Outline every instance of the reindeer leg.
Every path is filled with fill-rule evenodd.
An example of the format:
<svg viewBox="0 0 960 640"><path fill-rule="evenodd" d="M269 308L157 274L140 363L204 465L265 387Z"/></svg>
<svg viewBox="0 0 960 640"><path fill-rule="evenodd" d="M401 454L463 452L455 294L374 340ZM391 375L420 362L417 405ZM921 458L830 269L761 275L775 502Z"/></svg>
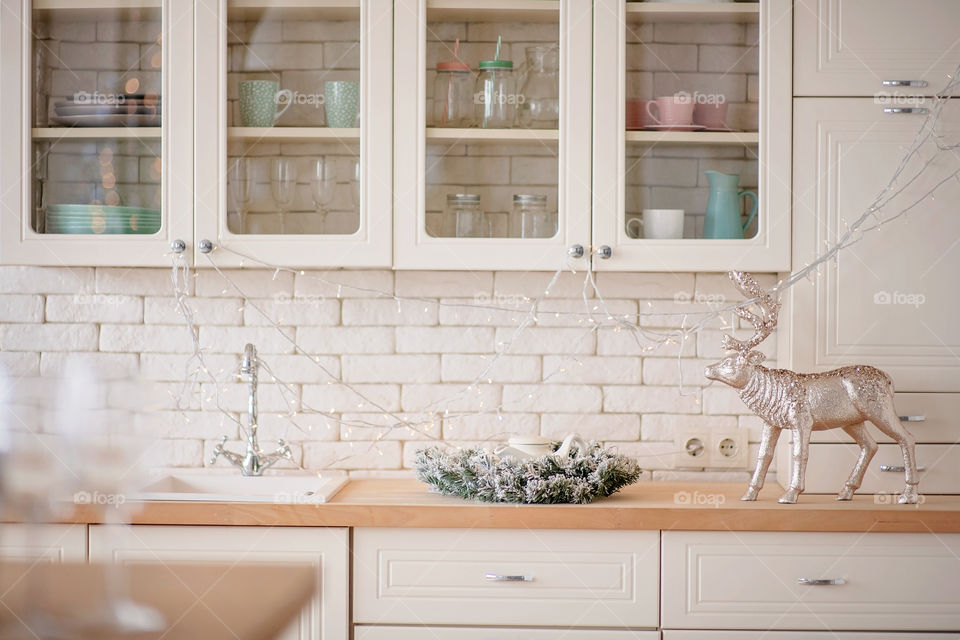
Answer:
<svg viewBox="0 0 960 640"><path fill-rule="evenodd" d="M804 490L805 473L809 451L809 443L814 422L808 413L797 417L797 421L792 430L793 440L793 455L790 488L779 498L778 502L786 504L795 504L799 496Z"/></svg>
<svg viewBox="0 0 960 640"><path fill-rule="evenodd" d="M919 482L917 470L915 451L915 441L913 437L901 423L894 406L892 398L888 396L881 400L882 405L875 415L869 415L869 420L884 433L894 439L900 446L904 460L905 476L905 488L903 494L897 499L900 504L915 504L918 500L918 491L917 486Z"/></svg>
<svg viewBox="0 0 960 640"><path fill-rule="evenodd" d="M842 501L851 500L855 491L860 488L867 467L877 451L877 445L866 429L865 424L861 423L846 426L842 429L851 436L860 447L858 459L850 476L836 499Z"/></svg>
<svg viewBox="0 0 960 640"><path fill-rule="evenodd" d="M755 501L760 490L762 489L769 466L774 456L775 448L781 432L781 428L765 423L762 433L762 437L756 467L746 493L741 498L742 501Z"/></svg>

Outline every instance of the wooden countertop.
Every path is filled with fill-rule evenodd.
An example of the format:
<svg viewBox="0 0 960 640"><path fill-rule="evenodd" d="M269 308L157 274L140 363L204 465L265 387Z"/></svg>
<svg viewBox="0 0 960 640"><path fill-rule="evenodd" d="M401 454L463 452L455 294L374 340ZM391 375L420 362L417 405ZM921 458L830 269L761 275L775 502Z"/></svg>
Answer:
<svg viewBox="0 0 960 640"><path fill-rule="evenodd" d="M960 496L925 496L921 505L878 504L872 495L856 496L852 502L838 502L826 495L802 495L798 504L781 506L776 500L783 490L773 482L762 491L758 502L740 502L739 497L746 490L743 484L666 483L640 482L612 496L587 505L508 505L471 502L430 492L425 484L412 480L353 480L326 505L189 502L146 502L132 521L137 524L379 527L464 528L729 530L740 531L893 532L960 533ZM103 522L99 512L83 504L68 522L89 523Z"/></svg>

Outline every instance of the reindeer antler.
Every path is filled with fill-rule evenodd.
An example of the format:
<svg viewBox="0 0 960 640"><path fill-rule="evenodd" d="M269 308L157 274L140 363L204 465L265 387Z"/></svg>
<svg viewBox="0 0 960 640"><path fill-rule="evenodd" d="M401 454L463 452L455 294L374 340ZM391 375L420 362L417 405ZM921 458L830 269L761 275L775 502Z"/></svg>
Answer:
<svg viewBox="0 0 960 640"><path fill-rule="evenodd" d="M746 341L737 340L731 335L725 334L722 341L722 347L726 350L745 352L755 347L770 335L776 327L777 319L781 304L767 292L763 290L750 273L739 271L729 271L728 276L738 290L750 299L755 299L762 315L758 315L750 311L750 305L740 305L735 308L736 314L754 326L754 335Z"/></svg>

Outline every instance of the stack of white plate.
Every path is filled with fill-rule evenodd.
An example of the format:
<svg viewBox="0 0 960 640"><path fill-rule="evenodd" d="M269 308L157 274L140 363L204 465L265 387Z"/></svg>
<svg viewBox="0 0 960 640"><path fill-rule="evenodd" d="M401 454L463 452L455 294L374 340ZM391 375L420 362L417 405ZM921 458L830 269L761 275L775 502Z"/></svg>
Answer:
<svg viewBox="0 0 960 640"><path fill-rule="evenodd" d="M59 234L153 234L159 230L161 223L161 214L160 210L119 206L68 204L47 206L45 225L45 232Z"/></svg>
<svg viewBox="0 0 960 640"><path fill-rule="evenodd" d="M95 127L115 126L138 127L161 126L161 100L158 94L106 94L98 92L90 93L80 92L68 99L55 104L56 115L52 117L53 122L68 126L86 126Z"/></svg>

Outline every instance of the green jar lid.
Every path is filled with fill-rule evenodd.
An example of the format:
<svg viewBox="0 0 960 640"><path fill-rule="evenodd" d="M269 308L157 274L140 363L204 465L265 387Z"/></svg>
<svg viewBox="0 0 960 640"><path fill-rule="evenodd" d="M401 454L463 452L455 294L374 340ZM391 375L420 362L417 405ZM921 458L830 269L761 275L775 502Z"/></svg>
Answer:
<svg viewBox="0 0 960 640"><path fill-rule="evenodd" d="M480 70L491 69L496 69L513 70L513 62L510 60L481 60L478 65Z"/></svg>

